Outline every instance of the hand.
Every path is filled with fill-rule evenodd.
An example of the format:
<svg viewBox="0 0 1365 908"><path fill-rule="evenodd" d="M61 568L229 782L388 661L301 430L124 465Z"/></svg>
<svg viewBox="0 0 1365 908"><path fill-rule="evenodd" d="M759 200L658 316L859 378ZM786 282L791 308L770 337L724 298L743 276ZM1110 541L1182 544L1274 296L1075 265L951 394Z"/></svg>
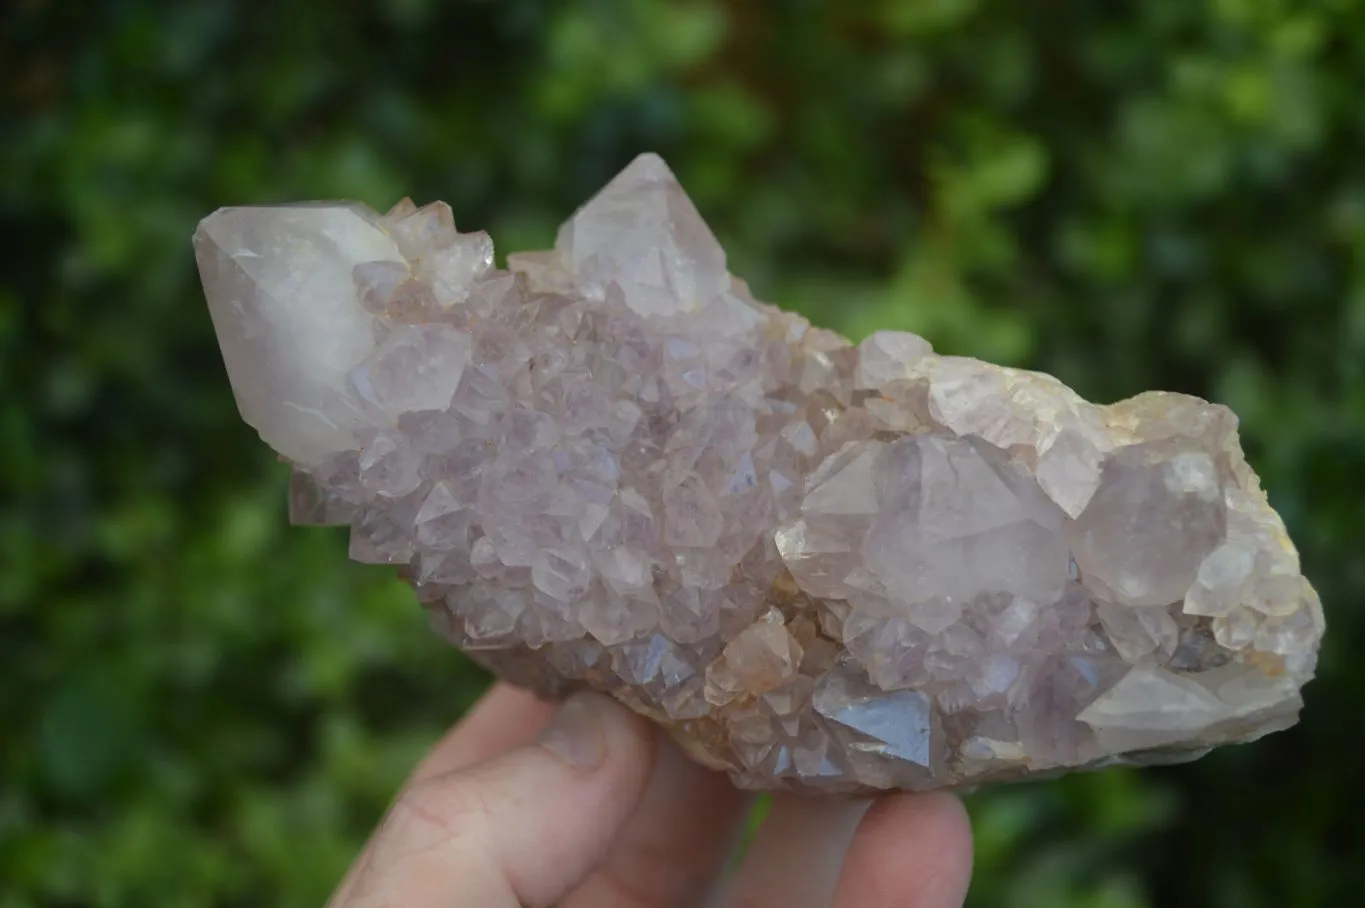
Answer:
<svg viewBox="0 0 1365 908"><path fill-rule="evenodd" d="M778 795L739 869L723 874L749 800L721 775L689 762L665 736L609 698L591 693L573 696L558 710L520 690L498 684L418 767L328 905L332 908L677 908L957 908L963 904L970 874L971 844L968 821L959 801L948 794L891 794L873 802Z"/></svg>

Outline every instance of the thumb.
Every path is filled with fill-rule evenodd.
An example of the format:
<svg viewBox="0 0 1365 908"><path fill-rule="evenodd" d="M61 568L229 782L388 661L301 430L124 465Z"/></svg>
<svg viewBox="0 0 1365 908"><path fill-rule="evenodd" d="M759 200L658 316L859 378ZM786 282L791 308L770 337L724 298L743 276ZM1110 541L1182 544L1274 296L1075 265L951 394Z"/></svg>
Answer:
<svg viewBox="0 0 1365 908"><path fill-rule="evenodd" d="M410 908L510 908L548 906L570 890L602 860L614 836L642 796L653 755L653 734L644 721L606 696L580 692L564 702L536 743L520 747L482 764L419 781L402 792L366 851L365 862L335 908L372 908L400 905Z"/></svg>

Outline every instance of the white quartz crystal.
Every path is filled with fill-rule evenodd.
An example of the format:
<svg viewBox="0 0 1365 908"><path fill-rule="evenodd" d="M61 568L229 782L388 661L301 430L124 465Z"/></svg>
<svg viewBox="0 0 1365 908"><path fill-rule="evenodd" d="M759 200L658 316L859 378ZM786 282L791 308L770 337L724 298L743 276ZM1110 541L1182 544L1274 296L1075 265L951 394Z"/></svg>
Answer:
<svg viewBox="0 0 1365 908"><path fill-rule="evenodd" d="M554 250L512 255L510 271L496 270L487 234L457 232L448 206L401 203L384 217L353 203L222 209L199 225L194 248L241 415L294 467L289 514L296 523L350 525L352 558L401 568L442 633L504 677L553 695L582 684L607 691L669 729L689 753L747 786L840 791L944 787L1123 762L1167 762L1280 729L1295 721L1325 625L1292 543L1241 454L1231 412L1192 397L1151 392L1107 407L1087 403L1052 377L934 353L926 340L905 332L879 331L857 345L753 298L663 160L643 154L562 226Z"/></svg>
<svg viewBox="0 0 1365 908"><path fill-rule="evenodd" d="M382 325L362 306L354 273L357 265L374 262L407 268L396 243L373 212L355 203L325 203L295 206L227 208L202 221L195 237L196 253L209 298L210 310L241 414L279 454L310 467L329 454L354 447L366 420L347 386L347 373L374 351Z"/></svg>

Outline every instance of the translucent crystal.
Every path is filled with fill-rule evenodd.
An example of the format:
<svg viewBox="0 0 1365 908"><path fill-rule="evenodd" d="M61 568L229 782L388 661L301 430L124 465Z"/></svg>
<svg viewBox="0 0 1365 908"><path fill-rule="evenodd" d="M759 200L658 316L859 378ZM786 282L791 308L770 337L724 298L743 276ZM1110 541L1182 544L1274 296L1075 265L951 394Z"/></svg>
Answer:
<svg viewBox="0 0 1365 908"><path fill-rule="evenodd" d="M241 414L278 453L302 465L313 466L326 455L352 447L366 421L346 382L347 373L373 351L377 341L376 319L361 304L353 273L357 265L368 262L390 262L406 268L402 255L373 212L355 203L319 204L293 206L224 208L202 221L194 237L195 251L228 374Z"/></svg>
<svg viewBox="0 0 1365 908"><path fill-rule="evenodd" d="M288 507L290 522L297 525L349 525L359 511L355 505L320 484L308 473L296 470L291 475L289 490Z"/></svg>
<svg viewBox="0 0 1365 908"><path fill-rule="evenodd" d="M449 407L472 352L469 336L451 327L438 325L402 325L395 328L381 341L376 350L350 373L349 380L356 397L368 404L376 422L390 421L407 412L445 410Z"/></svg>
<svg viewBox="0 0 1365 908"><path fill-rule="evenodd" d="M729 285L724 252L664 161L654 154L641 155L560 228L556 248L579 288L592 295L605 294L607 285L614 284L622 291L624 304L642 316L668 316L698 311Z"/></svg>
<svg viewBox="0 0 1365 908"><path fill-rule="evenodd" d="M911 375L910 364L933 351L928 341L916 335L905 332L891 331L877 331L867 338L858 346L858 365L854 387L871 390L887 388L892 382L909 379Z"/></svg>
<svg viewBox="0 0 1365 908"><path fill-rule="evenodd" d="M1132 605L1160 605L1183 600L1197 576L1202 562L1226 537L1226 511L1221 483L1213 457L1201 451L1184 451L1168 458L1140 444L1117 451L1107 462L1096 494L1069 530L1072 548L1079 567L1117 600Z"/></svg>
<svg viewBox="0 0 1365 908"><path fill-rule="evenodd" d="M457 232L449 207L402 202L383 217L355 203L223 209L203 221L194 239L202 279L241 415L293 466L288 507L294 523L349 524L353 559L394 566L412 583L438 631L505 678L555 696L582 683L605 690L666 727L691 755L749 787L855 792L959 786L1069 769L1195 756L1220 743L1250 740L1293 723L1325 629L1321 605L1237 443L1235 418L1224 408L1182 395L1149 393L1105 407L1088 403L1052 377L937 353L913 333L878 331L858 345L754 299L666 164L644 154L563 224L554 250L510 255L511 271L496 270L487 234Z"/></svg>

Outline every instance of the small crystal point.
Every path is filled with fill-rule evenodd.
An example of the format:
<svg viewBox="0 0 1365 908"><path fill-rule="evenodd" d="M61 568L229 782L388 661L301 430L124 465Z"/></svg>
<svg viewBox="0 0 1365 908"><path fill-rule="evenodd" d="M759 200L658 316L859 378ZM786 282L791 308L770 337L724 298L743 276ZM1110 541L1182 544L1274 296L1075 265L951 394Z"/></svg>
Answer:
<svg viewBox="0 0 1365 908"><path fill-rule="evenodd" d="M754 299L662 159L642 154L563 225L554 250L510 256L514 273L495 269L488 235L457 233L449 207L402 202L384 217L354 203L223 209L203 221L193 240L210 308L241 415L294 466L289 515L298 524L350 523L353 559L398 567L445 636L503 677L554 696L581 684L605 690L666 727L692 756L748 787L847 792L950 787L1128 762L1143 765L1196 757L1217 744L1251 740L1294 723L1324 632L1323 612L1284 528L1243 457L1228 410L1185 395L1149 393L1105 407L1086 402L1052 377L934 353L922 337L879 331L858 345Z"/></svg>
<svg viewBox="0 0 1365 908"><path fill-rule="evenodd" d="M888 388L893 382L910 379L910 365L933 351L928 341L912 333L896 331L878 331L866 338L858 347L859 356L855 382L857 388L870 390Z"/></svg>

